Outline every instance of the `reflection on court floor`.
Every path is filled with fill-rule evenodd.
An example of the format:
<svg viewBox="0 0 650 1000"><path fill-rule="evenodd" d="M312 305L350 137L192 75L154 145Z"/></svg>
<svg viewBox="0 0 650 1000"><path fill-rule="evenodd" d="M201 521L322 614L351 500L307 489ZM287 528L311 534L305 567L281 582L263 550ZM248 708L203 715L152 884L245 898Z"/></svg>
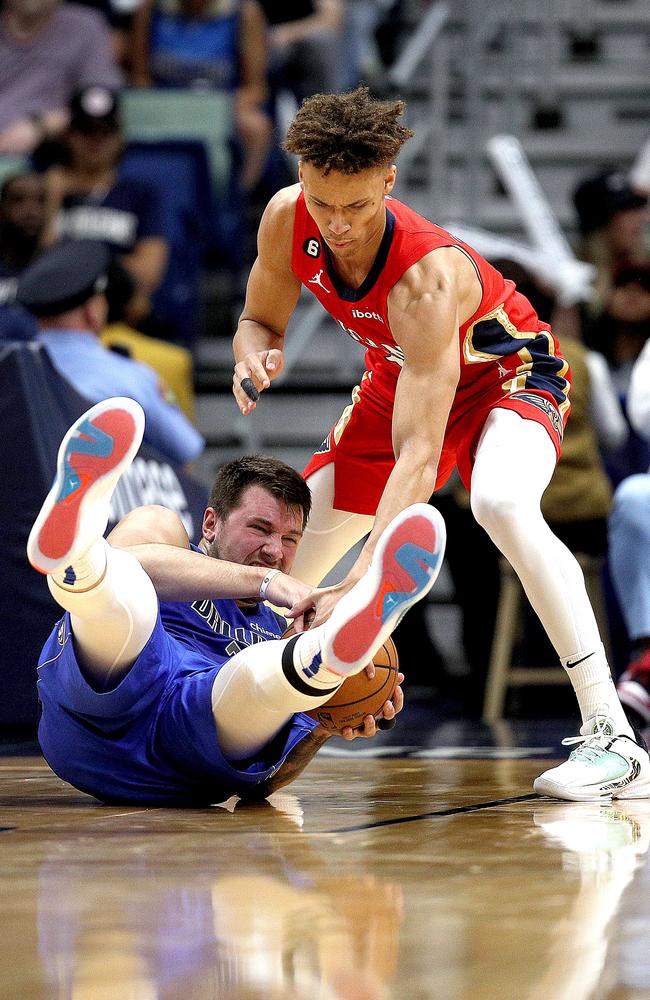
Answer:
<svg viewBox="0 0 650 1000"><path fill-rule="evenodd" d="M448 1000L578 1000L596 997L636 1000L650 996L648 865L650 800L609 803L564 803L534 796L530 785L541 766L538 758L373 757L350 755L317 758L297 783L264 804L244 805L236 800L202 811L102 807L58 780L37 756L0 759L0 868L1 997L50 1000L421 1000L444 997Z"/></svg>

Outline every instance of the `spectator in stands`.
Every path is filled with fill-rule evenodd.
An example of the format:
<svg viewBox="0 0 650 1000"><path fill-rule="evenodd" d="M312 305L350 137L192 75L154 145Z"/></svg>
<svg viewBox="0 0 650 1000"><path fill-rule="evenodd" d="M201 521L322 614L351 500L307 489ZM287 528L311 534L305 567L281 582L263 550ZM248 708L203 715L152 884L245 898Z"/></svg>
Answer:
<svg viewBox="0 0 650 1000"><path fill-rule="evenodd" d="M62 3L57 0L4 0L0 17L0 154L30 154L46 135L60 132L65 126L68 116L67 106L72 92L77 88L94 83L117 88L121 82L121 74L112 57L108 30L100 14L73 4Z"/></svg>
<svg viewBox="0 0 650 1000"><path fill-rule="evenodd" d="M125 316L131 325L138 326L151 312L151 298L163 279L169 251L162 194L149 185L119 175L119 164L124 142L121 128L118 98L115 92L106 87L92 86L78 91L70 102L70 123L64 135L64 162L51 167L46 173L52 238L101 240L129 272L134 282L133 293L125 307Z"/></svg>
<svg viewBox="0 0 650 1000"><path fill-rule="evenodd" d="M109 28L113 55L118 64L128 69L130 65L129 39L134 14L139 6L139 0L74 0L74 2L97 10L103 17Z"/></svg>
<svg viewBox="0 0 650 1000"><path fill-rule="evenodd" d="M603 311L585 329L585 341L590 348L601 353L608 361L617 390L621 396L625 395L629 385L632 369L650 335L650 261L622 265L613 277L611 289Z"/></svg>
<svg viewBox="0 0 650 1000"><path fill-rule="evenodd" d="M633 723L641 729L650 726L650 474L646 472L626 478L616 489L609 527L609 555L611 572L631 646L631 662L619 679L618 690L620 698ZM650 442L650 342L645 345L633 369L627 400L627 412L632 426L639 435Z"/></svg>
<svg viewBox="0 0 650 1000"><path fill-rule="evenodd" d="M574 194L574 202L578 217L582 242L578 255L597 268L595 284L596 295L591 310L595 313L600 311L609 298L614 274L624 265L648 259L647 231L648 217L648 198L646 194L631 187L628 177L621 171L608 171L586 179L579 184Z"/></svg>
<svg viewBox="0 0 650 1000"><path fill-rule="evenodd" d="M147 417L145 439L173 463L183 465L196 458L203 449L205 441L181 411L163 399L157 375L148 366L107 350L98 338L105 324L108 309L105 292L110 254L102 243L87 241L68 241L47 250L19 278L17 299L38 318L38 340L43 343L54 366L82 396L94 403L114 395L130 396L141 404Z"/></svg>
<svg viewBox="0 0 650 1000"><path fill-rule="evenodd" d="M252 191L263 172L272 136L272 123L266 105L268 94L266 78L268 49L264 16L256 0L145 0L134 17L132 55L132 80L139 87L159 86L181 88L219 89L233 93L235 134L242 147L243 162L240 173L240 184L245 191Z"/></svg>
<svg viewBox="0 0 650 1000"><path fill-rule="evenodd" d="M338 67L340 63L339 35L343 22L344 6L341 0L295 0L291 3L278 3L274 0L258 0L269 25L269 43L270 47L269 74L272 92L290 91L298 105L306 98L316 93L328 93L338 89L339 79Z"/></svg>
<svg viewBox="0 0 650 1000"><path fill-rule="evenodd" d="M16 290L19 276L40 252L45 225L45 185L42 177L34 173L14 174L7 178L0 189L0 339L28 339L34 336L36 328L33 317L16 304Z"/></svg>

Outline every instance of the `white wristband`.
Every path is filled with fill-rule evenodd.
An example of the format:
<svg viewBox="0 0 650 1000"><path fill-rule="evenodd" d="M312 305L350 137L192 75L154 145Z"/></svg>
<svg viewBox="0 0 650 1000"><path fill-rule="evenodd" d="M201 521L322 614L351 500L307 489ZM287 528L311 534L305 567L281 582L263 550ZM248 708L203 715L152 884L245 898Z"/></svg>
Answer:
<svg viewBox="0 0 650 1000"><path fill-rule="evenodd" d="M261 582L259 589L259 598L263 601L265 600L269 584L276 575L281 572L279 569L270 569Z"/></svg>

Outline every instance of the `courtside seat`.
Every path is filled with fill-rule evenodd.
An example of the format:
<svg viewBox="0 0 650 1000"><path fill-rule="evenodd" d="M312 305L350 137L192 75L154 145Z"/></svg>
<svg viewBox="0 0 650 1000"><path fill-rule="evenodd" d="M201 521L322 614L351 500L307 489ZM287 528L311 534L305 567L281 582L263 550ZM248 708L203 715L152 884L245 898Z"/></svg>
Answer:
<svg viewBox="0 0 650 1000"><path fill-rule="evenodd" d="M514 646L519 634L525 597L522 585L510 564L503 557L500 561L500 591L495 629L490 656L483 708L483 722L494 723L503 718L507 688L534 685L570 684L568 675L559 663L555 666L544 667L512 666ZM587 592L593 608L606 651L609 655L609 634L602 583L603 559L581 553L574 553L583 571Z"/></svg>
<svg viewBox="0 0 650 1000"><path fill-rule="evenodd" d="M231 170L231 141L233 130L233 102L231 94L217 91L197 91L190 89L162 89L126 89L120 97L125 135L129 141L176 139L191 139L203 141L207 149L211 177L217 191L224 192L228 188Z"/></svg>
<svg viewBox="0 0 650 1000"><path fill-rule="evenodd" d="M30 164L29 157L17 155L6 154L0 156L0 186L4 183L5 179L14 174L23 172L31 169Z"/></svg>

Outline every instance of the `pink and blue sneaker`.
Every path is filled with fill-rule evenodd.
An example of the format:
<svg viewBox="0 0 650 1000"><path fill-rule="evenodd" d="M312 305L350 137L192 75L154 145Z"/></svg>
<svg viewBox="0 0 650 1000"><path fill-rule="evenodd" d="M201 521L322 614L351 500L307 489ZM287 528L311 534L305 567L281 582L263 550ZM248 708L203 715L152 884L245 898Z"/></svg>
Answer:
<svg viewBox="0 0 650 1000"><path fill-rule="evenodd" d="M321 648L322 658L332 671L348 676L357 672L368 662L395 628L407 610L428 593L438 576L444 556L446 531L442 516L436 509L424 503L416 503L399 513L388 525L376 547L370 566L362 578L336 606L328 622Z"/></svg>
<svg viewBox="0 0 650 1000"><path fill-rule="evenodd" d="M91 408L78 419L66 434L59 448L55 480L30 533L27 548L28 559L33 567L44 574L55 573L71 565L103 535L108 521L112 493L123 471L130 465L141 443L145 421L144 411L136 401L127 397L116 397L102 401Z"/></svg>

